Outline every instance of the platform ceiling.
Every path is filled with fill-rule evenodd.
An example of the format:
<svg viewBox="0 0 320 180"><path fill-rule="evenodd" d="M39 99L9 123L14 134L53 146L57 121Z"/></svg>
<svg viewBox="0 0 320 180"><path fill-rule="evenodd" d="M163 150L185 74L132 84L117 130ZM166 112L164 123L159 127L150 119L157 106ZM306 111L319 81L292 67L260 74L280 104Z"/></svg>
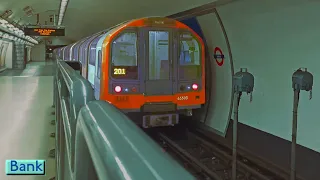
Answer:
<svg viewBox="0 0 320 180"><path fill-rule="evenodd" d="M66 27L66 39L74 41L114 25L130 19L147 16L166 16L202 5L214 2L222 3L229 0L147 0L90 0L92 1L84 0L69 0L69 1L64 20L62 24ZM20 25L24 25L28 24L35 25L37 21L37 15L39 12L40 18L40 24L44 25L47 20L47 24L51 24L49 15L58 14L60 4L60 0L0 0L0 15L4 13L6 10L10 10L14 13L8 18L17 22L18 20ZM32 7L33 11L32 16L28 17L23 9L28 6Z"/></svg>

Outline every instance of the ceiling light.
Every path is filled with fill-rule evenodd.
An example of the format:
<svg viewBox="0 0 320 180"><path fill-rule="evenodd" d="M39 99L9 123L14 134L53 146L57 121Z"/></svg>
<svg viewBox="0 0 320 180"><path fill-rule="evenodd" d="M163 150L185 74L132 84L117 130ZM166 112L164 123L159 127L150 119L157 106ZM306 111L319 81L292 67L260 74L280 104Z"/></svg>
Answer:
<svg viewBox="0 0 320 180"><path fill-rule="evenodd" d="M60 4L59 15L58 21L58 25L59 27L62 23L66 9L67 8L68 0L61 0Z"/></svg>

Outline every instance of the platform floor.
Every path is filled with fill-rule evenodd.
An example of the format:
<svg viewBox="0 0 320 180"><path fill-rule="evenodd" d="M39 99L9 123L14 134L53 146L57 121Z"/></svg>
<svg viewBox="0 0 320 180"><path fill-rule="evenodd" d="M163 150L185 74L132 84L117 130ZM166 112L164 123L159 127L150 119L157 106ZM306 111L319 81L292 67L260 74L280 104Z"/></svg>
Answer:
<svg viewBox="0 0 320 180"><path fill-rule="evenodd" d="M54 132L55 127L49 123L54 119L54 115L50 115L53 110L52 106L53 87L53 76L46 75L42 76L36 76L39 75L48 74L47 69L49 72L52 65L40 62L38 63L30 63L26 69L18 73L5 71L6 76L0 76L0 147L0 180L47 180L55 175L55 159L49 157L49 150L55 147L54 139L49 136L50 132ZM5 176L5 159L43 159L47 160L46 169L46 176ZM18 74L18 76L13 76Z"/></svg>
<svg viewBox="0 0 320 180"><path fill-rule="evenodd" d="M0 72L0 76L52 76L54 75L53 62L54 61L48 61L44 62L34 62L28 63L25 69L23 70L14 70L8 69L2 72Z"/></svg>

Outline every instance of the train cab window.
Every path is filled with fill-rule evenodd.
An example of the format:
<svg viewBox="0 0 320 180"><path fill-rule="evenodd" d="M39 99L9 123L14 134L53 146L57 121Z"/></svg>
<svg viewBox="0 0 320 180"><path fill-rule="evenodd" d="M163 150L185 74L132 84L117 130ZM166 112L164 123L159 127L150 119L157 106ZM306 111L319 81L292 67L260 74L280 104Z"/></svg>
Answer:
<svg viewBox="0 0 320 180"><path fill-rule="evenodd" d="M150 80L168 80L169 78L170 73L169 52L169 32L167 31L149 31L149 58L148 65L149 63L148 78Z"/></svg>
<svg viewBox="0 0 320 180"><path fill-rule="evenodd" d="M113 41L112 43L111 58L112 58L111 65L111 76L116 79L137 79L138 77L138 72L137 51L137 34L134 32L127 32L122 34Z"/></svg>
<svg viewBox="0 0 320 180"><path fill-rule="evenodd" d="M183 33L181 35L180 33L180 38L179 59L179 78L182 79L189 79L200 78L201 76L201 60L200 45L196 38L189 33Z"/></svg>
<svg viewBox="0 0 320 180"><path fill-rule="evenodd" d="M101 65L102 57L101 50L99 50L98 53L98 65L97 69L98 67L97 71L97 75L98 79L100 79L101 71Z"/></svg>

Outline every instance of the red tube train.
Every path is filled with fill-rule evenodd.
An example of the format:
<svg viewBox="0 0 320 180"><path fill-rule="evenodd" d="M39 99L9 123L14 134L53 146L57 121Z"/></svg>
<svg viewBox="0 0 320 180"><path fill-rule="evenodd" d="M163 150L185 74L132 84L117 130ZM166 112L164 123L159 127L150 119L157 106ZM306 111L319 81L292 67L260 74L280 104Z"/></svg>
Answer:
<svg viewBox="0 0 320 180"><path fill-rule="evenodd" d="M136 123L146 128L158 126L171 126L179 123L179 114L192 115L192 110L199 108L205 103L205 57L203 40L191 29L183 23L172 19L159 17L149 17L128 21L101 32L85 38L73 44L55 50L54 52L57 57L65 61L79 61L82 65L82 76L88 80L93 88L96 99L108 101L125 113L137 117Z"/></svg>

